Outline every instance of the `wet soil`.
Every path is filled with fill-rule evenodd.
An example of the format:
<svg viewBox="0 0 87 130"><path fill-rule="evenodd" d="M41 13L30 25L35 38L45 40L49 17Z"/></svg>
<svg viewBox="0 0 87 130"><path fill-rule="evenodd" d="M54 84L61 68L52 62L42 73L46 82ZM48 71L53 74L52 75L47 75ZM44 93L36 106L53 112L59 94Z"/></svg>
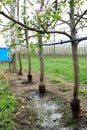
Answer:
<svg viewBox="0 0 87 130"><path fill-rule="evenodd" d="M38 74L34 72L32 73L33 77L33 79L32 83L28 84L27 83L27 71L24 71L22 76L17 75L17 73L13 73L6 71L4 73L9 83L9 87L11 90L14 96L17 100L16 111L14 115L14 118L15 126L14 130L87 130L87 99L81 94L79 94L79 97L81 101L81 111L78 119L73 119L70 107L70 103L72 98L73 88L73 83L68 83L62 80L62 85L58 84L53 84L50 82L49 81L49 76L45 76L46 93L43 96L39 94L39 74ZM81 86L79 87L84 87L84 89L87 89L86 86Z"/></svg>

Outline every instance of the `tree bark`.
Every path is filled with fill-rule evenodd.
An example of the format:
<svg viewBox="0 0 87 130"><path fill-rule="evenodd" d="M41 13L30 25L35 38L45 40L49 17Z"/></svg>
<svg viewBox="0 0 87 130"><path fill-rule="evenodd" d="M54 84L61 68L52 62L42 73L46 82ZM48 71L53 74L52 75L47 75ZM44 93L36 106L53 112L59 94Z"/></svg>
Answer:
<svg viewBox="0 0 87 130"><path fill-rule="evenodd" d="M40 81L39 90L40 94L44 95L44 94L46 90L44 82L44 59L43 52L43 48L41 44L42 44L42 36L39 37L39 41L40 47L39 45L39 50L40 64Z"/></svg>
<svg viewBox="0 0 87 130"><path fill-rule="evenodd" d="M42 36L43 35L39 34L39 40L38 38L39 46L39 50L40 64L40 81L39 90L40 94L44 95L42 94L44 94L46 90L45 90L44 77L44 58L43 53L42 40ZM44 0L41 0L41 5L40 9L42 9L44 5ZM41 22L37 23L40 24L40 23Z"/></svg>
<svg viewBox="0 0 87 130"><path fill-rule="evenodd" d="M73 117L77 118L79 116L80 108L80 100L78 99L79 89L79 68L78 53L78 44L75 40L73 43L72 41L72 52L73 60L74 74L74 85L73 100L71 102L71 106ZM75 23L74 10L74 0L70 0L70 29L72 38L76 38L76 28L74 28Z"/></svg>
<svg viewBox="0 0 87 130"><path fill-rule="evenodd" d="M27 77L28 79L28 83L32 82L31 68L31 57L29 53L29 46L28 35L28 31L29 30L25 29L25 34L26 42L26 46L28 59L28 73ZM24 15L26 15L26 6L25 8L26 4L26 0L24 0ZM27 23L25 17L24 18L24 24L27 25Z"/></svg>
<svg viewBox="0 0 87 130"><path fill-rule="evenodd" d="M15 17L15 1L13 1L10 5L10 9L11 17ZM13 57L14 57L12 61L12 71L15 72L16 72L16 53L14 51ZM15 27L11 28L11 44L15 44L15 28L13 28Z"/></svg>
<svg viewBox="0 0 87 130"><path fill-rule="evenodd" d="M20 75L24 74L22 72L22 66L21 55L19 51L18 55L19 63L19 68L20 66L18 74ZM19 0L17 0L17 18L19 22ZM19 38L17 35L17 42Z"/></svg>
<svg viewBox="0 0 87 130"><path fill-rule="evenodd" d="M18 74L20 75L24 74L22 72L22 67L21 56L20 52L18 53L19 65L20 68Z"/></svg>
<svg viewBox="0 0 87 130"><path fill-rule="evenodd" d="M27 49L26 47L27 51L28 63L28 73L27 78L28 76L28 83L32 82L31 67L31 57L29 53L29 48L28 35L28 31L29 30L25 29L25 33L26 43Z"/></svg>
<svg viewBox="0 0 87 130"><path fill-rule="evenodd" d="M40 63L40 82L43 82L44 80L44 59L43 52L43 48L41 44L42 44L42 36L39 36L39 45L40 43L39 47L39 51Z"/></svg>

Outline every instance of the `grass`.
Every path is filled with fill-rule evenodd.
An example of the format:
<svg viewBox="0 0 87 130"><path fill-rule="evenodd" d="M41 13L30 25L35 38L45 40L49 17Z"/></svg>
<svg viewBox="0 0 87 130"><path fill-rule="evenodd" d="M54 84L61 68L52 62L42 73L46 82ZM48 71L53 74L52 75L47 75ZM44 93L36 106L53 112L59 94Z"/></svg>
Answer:
<svg viewBox="0 0 87 130"><path fill-rule="evenodd" d="M60 79L60 78L66 80L70 82L72 82L74 81L74 77L73 66L72 57L58 57L54 58L50 57L45 57L44 60L45 70L45 74L47 74L51 76L50 82L51 81L53 83L61 84L62 83ZM15 106L16 102L11 93L9 89L8 88L7 82L6 81L3 76L0 75L0 129L3 128L1 129L8 130L12 130L14 126L14 124L12 120L13 118L13 114L12 114L15 110ZM87 84L87 57L81 57L79 58L80 74L80 83L85 84ZM37 57L32 57L32 70L35 71L39 72L40 70L39 58ZM27 58L23 58L22 61L23 65L23 69L28 69L28 63ZM2 64L0 64L0 69L6 69L8 68L8 64L6 63ZM87 90L85 90L81 89L80 92L81 93L87 97ZM65 92L65 91L69 91L69 88L68 90L66 89L60 89L60 91ZM18 67L19 66L18 64L18 60L17 63Z"/></svg>
<svg viewBox="0 0 87 130"><path fill-rule="evenodd" d="M49 76L53 77L53 80L59 80L60 78L66 80L70 82L73 82L74 80L74 73L72 57L58 57L54 58L50 57L46 57L44 58L45 74L51 75ZM79 59L80 75L80 83L85 84L87 84L87 57L80 57ZM40 68L39 64L39 60L38 57L33 57L32 60L32 68L34 71L38 71L38 73Z"/></svg>
<svg viewBox="0 0 87 130"><path fill-rule="evenodd" d="M45 57L44 59L45 73L46 74L51 75L58 78L59 77L63 78L67 80L71 80L69 81L73 80L73 75L72 77L73 73L73 70L72 59L69 57L64 58L66 57L58 57L54 58L50 57ZM39 72L40 68L39 62L39 58L37 57L33 57L32 60L32 69L35 71ZM23 59L23 64L26 69L27 69L28 65L27 67L26 59Z"/></svg>
<svg viewBox="0 0 87 130"><path fill-rule="evenodd" d="M54 78L50 79L50 82L53 83L60 84L61 82L61 81Z"/></svg>
<svg viewBox="0 0 87 130"><path fill-rule="evenodd" d="M74 81L74 77L73 64L72 57L54 57L56 58L50 57L46 57L44 58L45 74L50 75L53 79L51 80L59 80L59 78L66 80L70 82L73 82ZM85 84L87 84L87 57L79 57L79 61L80 73L80 83ZM40 68L40 64L39 59L38 57L32 57L32 70L35 71L39 72ZM23 58L22 57L23 67L24 69L28 69L28 64L27 57ZM6 68L4 64L0 64L0 67Z"/></svg>
<svg viewBox="0 0 87 130"><path fill-rule="evenodd" d="M13 96L9 89L8 90L8 86L7 82L1 74L0 77L0 130L13 130L14 126L13 119L13 112L15 111L15 107L16 101Z"/></svg>
<svg viewBox="0 0 87 130"><path fill-rule="evenodd" d="M87 98L87 90L81 89L80 92L81 93Z"/></svg>

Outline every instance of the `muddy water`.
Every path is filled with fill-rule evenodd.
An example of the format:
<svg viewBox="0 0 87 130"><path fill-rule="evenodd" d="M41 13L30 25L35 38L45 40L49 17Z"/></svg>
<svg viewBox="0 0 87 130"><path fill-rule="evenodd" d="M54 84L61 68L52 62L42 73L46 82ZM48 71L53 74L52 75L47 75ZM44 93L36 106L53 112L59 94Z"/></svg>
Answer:
<svg viewBox="0 0 87 130"><path fill-rule="evenodd" d="M62 119L62 115L63 116L61 112L59 112L59 110L61 106L61 105L54 101L51 100L51 98L50 100L48 96L41 96L38 92L30 91L29 90L29 95L30 97L33 101L33 108L35 112L36 110L38 120L37 123L48 130L52 129L53 130L59 129L57 128L60 127L60 122L59 124L61 117ZM64 130L69 130L68 128L66 129L64 127ZM63 130L63 128L60 129Z"/></svg>
<svg viewBox="0 0 87 130"><path fill-rule="evenodd" d="M31 108L31 110L35 112L37 116L36 123L37 127L38 125L40 126L46 130L87 130L87 123L83 123L85 119L81 121L81 126L80 123L74 123L71 119L71 114L70 114L71 112L69 106L70 105L65 102L63 98L62 98L57 95L52 94L54 93L49 92L47 93L43 96L39 94L38 90L29 90L27 91L26 91L24 95L25 99L27 98L25 97L29 97L29 100L27 105ZM17 80L15 83L18 85L24 85L22 80ZM69 121L70 120L72 121ZM67 123L68 122L70 123Z"/></svg>
<svg viewBox="0 0 87 130"><path fill-rule="evenodd" d="M62 114L57 112L57 108L58 109L56 104L53 103L52 105L52 101L50 104L50 102L46 103L44 101L41 105L36 105L37 112L39 116L38 120L39 118L41 120L40 124L42 124L40 125L44 127L53 128L54 126L58 126L59 122L58 121L62 116ZM40 102L38 103L40 104Z"/></svg>
<svg viewBox="0 0 87 130"><path fill-rule="evenodd" d="M28 93L31 98L33 103L32 108L33 106L34 111L36 111L37 115L37 124L41 125L41 126L47 130L87 130L87 127L80 126L77 122L77 124L73 123L70 124L66 126L62 123L64 122L61 123L62 117L63 119L64 117L63 122L64 121L67 122L64 120L69 120L67 113L66 113L67 107L64 106L68 106L67 105L66 101L65 103L63 99L57 96L52 95L54 94L49 94L42 96L37 92L39 91L29 91ZM66 115L66 117L64 118L65 114L64 116L65 113ZM69 113L71 112L70 110ZM78 128L77 126L78 124ZM69 110L69 107L68 108Z"/></svg>

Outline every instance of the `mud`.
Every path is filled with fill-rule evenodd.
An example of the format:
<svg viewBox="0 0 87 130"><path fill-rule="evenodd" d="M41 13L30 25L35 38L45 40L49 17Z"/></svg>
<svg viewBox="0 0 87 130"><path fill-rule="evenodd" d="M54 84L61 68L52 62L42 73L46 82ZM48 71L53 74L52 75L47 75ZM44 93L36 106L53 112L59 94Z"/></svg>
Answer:
<svg viewBox="0 0 87 130"><path fill-rule="evenodd" d="M82 115L80 115L78 119L74 119L73 120L70 106L70 102L69 101L71 97L72 89L69 87L59 86L56 84L51 84L47 79L45 80L46 88L46 92L43 96L40 94L39 93L39 81L38 77L34 72L34 79L32 83L28 84L24 84L27 80L27 76L26 72L25 75L21 76L20 77L15 74L11 74L7 73L6 76L9 83L9 87L13 93L18 102L16 108L17 109L15 113L14 114L14 118L15 126L14 130L87 130L87 120L86 111L83 111L82 109ZM83 105L84 108L86 108L85 104L87 103L87 102L84 98L85 103ZM61 89L70 90L68 91L60 91L60 89ZM81 99L83 99L82 96Z"/></svg>

